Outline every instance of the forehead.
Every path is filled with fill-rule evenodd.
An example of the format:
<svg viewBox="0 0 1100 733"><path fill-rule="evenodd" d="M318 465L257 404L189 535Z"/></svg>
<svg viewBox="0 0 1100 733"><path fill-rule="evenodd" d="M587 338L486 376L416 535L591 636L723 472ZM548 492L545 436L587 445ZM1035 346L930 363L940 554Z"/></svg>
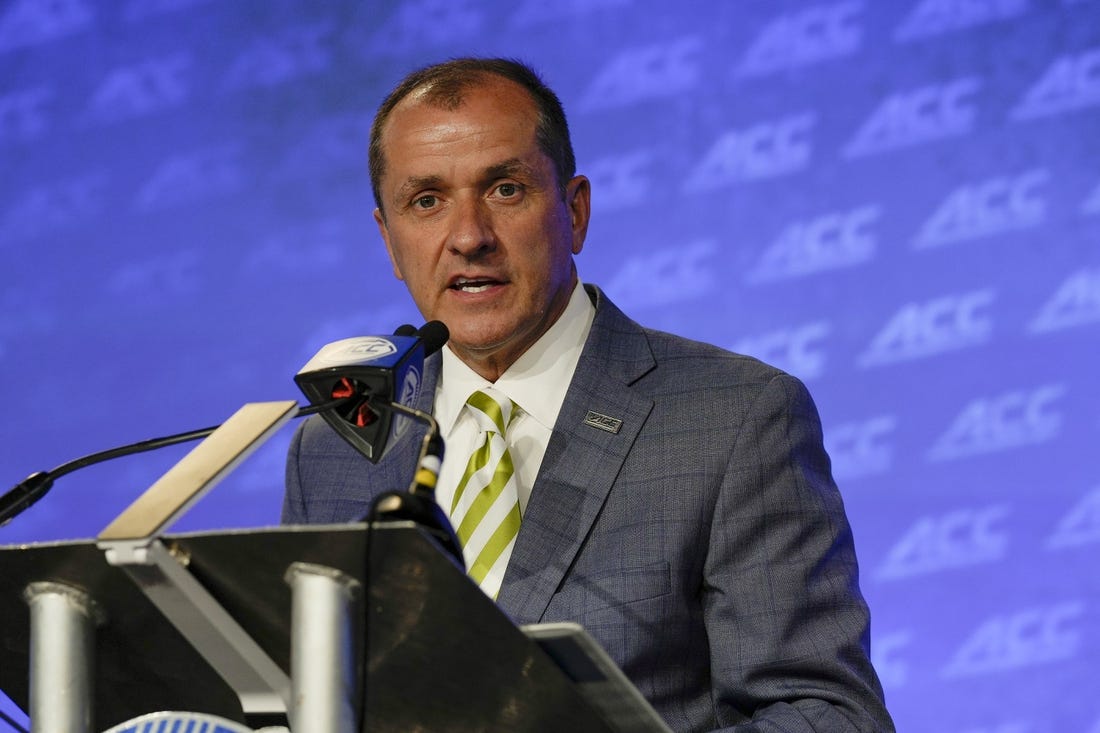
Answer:
<svg viewBox="0 0 1100 733"><path fill-rule="evenodd" d="M510 147L514 156L520 148L533 150L537 147L536 132L539 116L537 105L527 90L515 82L495 76L489 76L464 88L458 96L433 94L432 87L419 88L400 101L391 112L381 131L380 140L387 173L394 168L401 168L414 161L465 154L484 153L489 156L495 150Z"/></svg>

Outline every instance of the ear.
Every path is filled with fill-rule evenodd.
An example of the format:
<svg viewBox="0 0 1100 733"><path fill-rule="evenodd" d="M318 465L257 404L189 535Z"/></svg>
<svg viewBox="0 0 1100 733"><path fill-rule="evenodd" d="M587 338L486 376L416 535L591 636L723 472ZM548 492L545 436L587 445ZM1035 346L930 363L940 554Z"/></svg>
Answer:
<svg viewBox="0 0 1100 733"><path fill-rule="evenodd" d="M393 270L395 277L399 280L404 280L398 262L384 217L380 209L376 208L373 213L374 218L386 248Z"/></svg>
<svg viewBox="0 0 1100 733"><path fill-rule="evenodd" d="M573 232L572 251L575 255L581 252L586 238L590 215L590 182L585 176L579 175L574 177L567 183L565 200L570 212L572 233Z"/></svg>

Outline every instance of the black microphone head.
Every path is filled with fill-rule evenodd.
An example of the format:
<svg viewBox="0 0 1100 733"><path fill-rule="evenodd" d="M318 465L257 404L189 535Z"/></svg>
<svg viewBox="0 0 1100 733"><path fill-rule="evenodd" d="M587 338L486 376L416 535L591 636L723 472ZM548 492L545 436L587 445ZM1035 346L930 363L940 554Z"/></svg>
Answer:
<svg viewBox="0 0 1100 733"><path fill-rule="evenodd" d="M411 424L408 418L394 415L387 407L394 401L413 406L418 398L423 378L423 343L412 326L401 326L396 335L354 337L327 344L297 373L295 381L314 406L342 400L318 414L342 437L371 461L376 463Z"/></svg>
<svg viewBox="0 0 1100 733"><path fill-rule="evenodd" d="M439 350L446 343L449 338L449 331L446 325L440 321L436 320L427 323L418 330L417 335L421 340L424 346L424 353L425 357L429 356Z"/></svg>
<svg viewBox="0 0 1100 733"><path fill-rule="evenodd" d="M402 324L394 330L393 335L398 336L416 336L418 332L416 327L410 324Z"/></svg>

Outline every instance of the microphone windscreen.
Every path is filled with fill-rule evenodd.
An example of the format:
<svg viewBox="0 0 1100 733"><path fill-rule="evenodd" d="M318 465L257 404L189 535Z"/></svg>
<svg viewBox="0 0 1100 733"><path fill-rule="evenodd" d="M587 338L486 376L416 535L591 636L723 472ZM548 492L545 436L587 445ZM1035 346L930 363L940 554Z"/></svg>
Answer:
<svg viewBox="0 0 1100 733"><path fill-rule="evenodd" d="M447 341L449 337L449 331L445 324L439 321L431 321L422 326L417 334L421 340L424 346L424 352L425 358L439 350Z"/></svg>
<svg viewBox="0 0 1100 733"><path fill-rule="evenodd" d="M404 324L399 326L394 330L393 335L398 336L417 336L417 331L416 327L410 324Z"/></svg>

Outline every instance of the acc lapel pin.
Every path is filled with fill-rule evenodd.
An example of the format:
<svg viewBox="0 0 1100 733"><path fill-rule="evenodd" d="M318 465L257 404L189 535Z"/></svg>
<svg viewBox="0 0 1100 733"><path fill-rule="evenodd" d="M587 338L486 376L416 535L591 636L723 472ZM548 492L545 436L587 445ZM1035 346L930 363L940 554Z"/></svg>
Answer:
<svg viewBox="0 0 1100 733"><path fill-rule="evenodd" d="M587 425L606 431L613 434L617 434L622 426L622 420L595 412L590 410L587 413L583 421Z"/></svg>

